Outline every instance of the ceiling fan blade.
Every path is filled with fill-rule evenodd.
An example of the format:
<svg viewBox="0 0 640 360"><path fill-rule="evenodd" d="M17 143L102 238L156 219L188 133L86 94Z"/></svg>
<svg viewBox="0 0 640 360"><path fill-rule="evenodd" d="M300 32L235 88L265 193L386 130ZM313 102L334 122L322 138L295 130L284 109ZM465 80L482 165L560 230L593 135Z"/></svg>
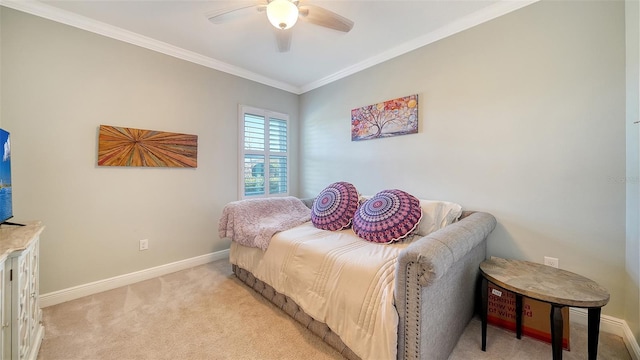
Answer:
<svg viewBox="0 0 640 360"><path fill-rule="evenodd" d="M279 52L288 52L290 49L292 34L292 30L290 29L285 30L275 29L274 27L274 33L276 37L276 40Z"/></svg>
<svg viewBox="0 0 640 360"><path fill-rule="evenodd" d="M232 7L233 8L228 8L213 10L205 14L209 21L215 24L220 24L228 22L248 14L252 10L262 11L266 9L266 5L261 2L255 2L255 3Z"/></svg>
<svg viewBox="0 0 640 360"><path fill-rule="evenodd" d="M310 23L343 32L348 32L354 27L354 22L342 16L321 7L312 5L301 5L299 8L300 18Z"/></svg>

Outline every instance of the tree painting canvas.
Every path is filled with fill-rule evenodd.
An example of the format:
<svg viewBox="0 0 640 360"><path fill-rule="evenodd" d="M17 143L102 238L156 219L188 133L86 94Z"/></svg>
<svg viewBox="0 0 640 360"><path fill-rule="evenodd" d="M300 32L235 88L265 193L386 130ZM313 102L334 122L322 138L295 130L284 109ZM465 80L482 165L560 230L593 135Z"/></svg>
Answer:
<svg viewBox="0 0 640 360"><path fill-rule="evenodd" d="M100 125L98 143L98 166L129 166L152 167L188 167L193 168L197 167L197 135L192 135L159 131Z"/></svg>
<svg viewBox="0 0 640 360"><path fill-rule="evenodd" d="M352 141L356 141L403 135L410 134L418 132L418 94L411 95L351 110L351 129Z"/></svg>

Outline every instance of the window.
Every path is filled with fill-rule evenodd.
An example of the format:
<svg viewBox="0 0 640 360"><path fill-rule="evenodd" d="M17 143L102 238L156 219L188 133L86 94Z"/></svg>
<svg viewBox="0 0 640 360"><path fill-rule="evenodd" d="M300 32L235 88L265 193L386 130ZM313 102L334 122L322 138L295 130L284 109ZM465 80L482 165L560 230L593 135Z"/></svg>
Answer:
<svg viewBox="0 0 640 360"><path fill-rule="evenodd" d="M240 172L240 198L288 195L288 176L289 172L288 159L288 115L245 106L240 106L239 132L240 136L240 162L239 166Z"/></svg>

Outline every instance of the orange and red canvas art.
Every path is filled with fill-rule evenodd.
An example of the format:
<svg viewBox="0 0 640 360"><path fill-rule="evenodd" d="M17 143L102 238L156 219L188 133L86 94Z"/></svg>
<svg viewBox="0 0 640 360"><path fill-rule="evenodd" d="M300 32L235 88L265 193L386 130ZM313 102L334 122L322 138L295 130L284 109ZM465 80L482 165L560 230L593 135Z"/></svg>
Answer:
<svg viewBox="0 0 640 360"><path fill-rule="evenodd" d="M184 134L104 125L100 125L98 143L98 166L128 166L151 167L186 167L193 168L197 167L197 135Z"/></svg>

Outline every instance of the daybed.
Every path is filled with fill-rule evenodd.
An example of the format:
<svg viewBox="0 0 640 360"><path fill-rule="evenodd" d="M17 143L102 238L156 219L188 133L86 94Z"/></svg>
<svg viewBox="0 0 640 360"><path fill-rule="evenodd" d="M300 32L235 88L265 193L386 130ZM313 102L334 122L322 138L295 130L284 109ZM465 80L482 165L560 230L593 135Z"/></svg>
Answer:
<svg viewBox="0 0 640 360"><path fill-rule="evenodd" d="M447 359L474 313L475 296L479 277L479 264L486 258L486 239L496 225L496 219L488 213L464 211L455 222L425 236L413 235L392 244L379 244L362 240L349 228L337 231L319 230L306 218L299 219L300 225L287 224L288 230L277 232L262 231L261 236L270 238L267 246L250 247L233 240L230 250L230 262L237 277L327 342L348 359ZM233 226L239 226L238 219L228 214L226 208L220 223L220 236L233 238ZM249 220L257 227L263 222L259 218ZM305 199L303 204L312 208L313 199ZM261 200L248 200L252 205L261 204Z"/></svg>

